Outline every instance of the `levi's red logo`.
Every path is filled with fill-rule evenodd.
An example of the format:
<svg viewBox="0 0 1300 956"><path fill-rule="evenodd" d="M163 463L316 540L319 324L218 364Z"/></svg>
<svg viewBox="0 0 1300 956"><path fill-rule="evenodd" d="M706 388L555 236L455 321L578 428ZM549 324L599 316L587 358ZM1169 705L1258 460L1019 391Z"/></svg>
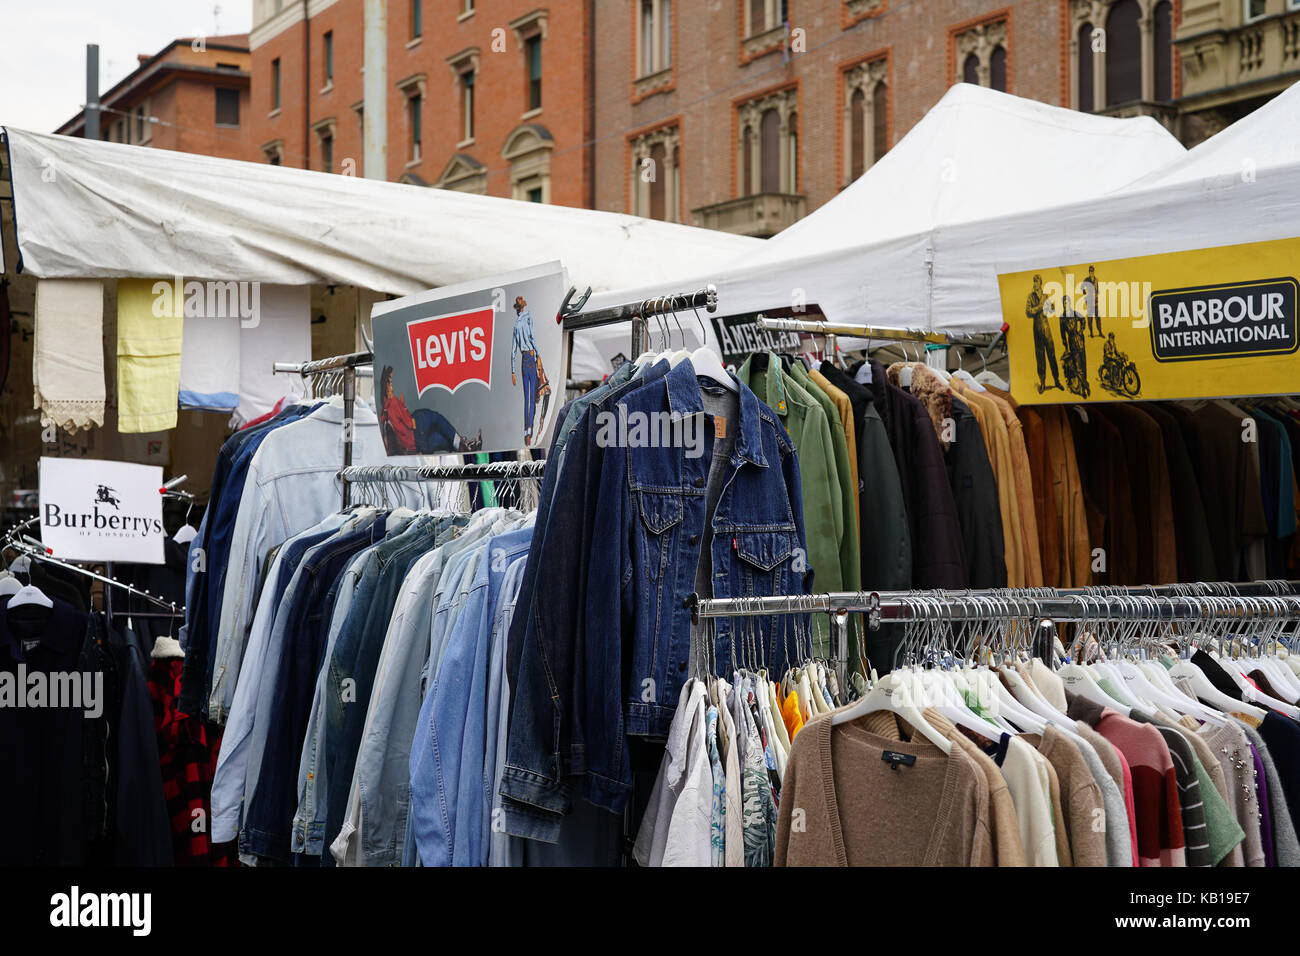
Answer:
<svg viewBox="0 0 1300 956"><path fill-rule="evenodd" d="M467 312L412 321L406 324L418 396L431 388L442 388L453 394L465 383L479 382L490 388L494 309L488 307Z"/></svg>

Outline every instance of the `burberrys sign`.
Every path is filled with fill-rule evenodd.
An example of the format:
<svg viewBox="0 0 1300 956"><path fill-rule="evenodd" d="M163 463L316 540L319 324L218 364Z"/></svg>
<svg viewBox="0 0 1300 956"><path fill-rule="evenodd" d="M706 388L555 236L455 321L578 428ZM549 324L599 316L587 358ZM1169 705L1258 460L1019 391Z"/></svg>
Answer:
<svg viewBox="0 0 1300 956"><path fill-rule="evenodd" d="M100 460L41 458L39 506L42 542L57 559L161 564L164 560L161 484L163 480L161 467Z"/></svg>

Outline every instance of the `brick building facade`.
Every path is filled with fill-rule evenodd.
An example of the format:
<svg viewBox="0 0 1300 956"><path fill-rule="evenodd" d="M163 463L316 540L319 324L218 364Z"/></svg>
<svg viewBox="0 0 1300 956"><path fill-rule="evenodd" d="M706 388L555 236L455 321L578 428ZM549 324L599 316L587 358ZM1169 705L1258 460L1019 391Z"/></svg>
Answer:
<svg viewBox="0 0 1300 956"><path fill-rule="evenodd" d="M705 4L666 0L600 0L596 4L596 49L597 208L637 213L758 236L770 236L828 200L897 142L958 81L974 82L1045 102L1122 115L1149 113L1172 125L1179 78L1172 38L1184 0L731 0ZM1091 39L1094 20L1111 46L1094 52ZM1079 83L1088 85L1080 103Z"/></svg>
<svg viewBox="0 0 1300 956"><path fill-rule="evenodd" d="M508 0L389 0L387 19L387 179L506 197L579 206L592 205L590 80L590 4L584 0L548 0L545 8ZM364 0L255 0L253 33L253 138L268 161L299 167L364 175L363 122Z"/></svg>
<svg viewBox="0 0 1300 956"><path fill-rule="evenodd" d="M395 0L387 0L387 180L628 213L760 236L770 236L830 199L894 145L957 82L973 82L1056 105L1119 116L1151 114L1191 146L1263 103L1300 76L1300 0L545 0ZM253 27L243 61L223 51L241 38L209 38L207 61L193 61L187 41L175 42L106 94L105 137L300 167L363 175L364 0L253 0ZM237 129L213 128L213 84L241 81ZM152 130L126 114L158 117ZM79 117L59 131L76 133Z"/></svg>
<svg viewBox="0 0 1300 956"><path fill-rule="evenodd" d="M176 40L154 55L140 55L138 68L101 95L100 131L102 139L253 162L260 157L249 136L251 58L247 34ZM55 130L59 134L84 136L84 110Z"/></svg>

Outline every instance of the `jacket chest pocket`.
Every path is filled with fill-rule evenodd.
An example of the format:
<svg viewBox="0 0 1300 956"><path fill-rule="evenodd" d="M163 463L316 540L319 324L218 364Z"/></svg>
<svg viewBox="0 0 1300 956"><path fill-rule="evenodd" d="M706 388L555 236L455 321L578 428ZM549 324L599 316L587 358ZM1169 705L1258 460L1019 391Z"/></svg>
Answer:
<svg viewBox="0 0 1300 956"><path fill-rule="evenodd" d="M748 531L733 530L730 534L732 540L731 553L733 557L733 581L737 588L736 596L765 596L792 593L791 584L802 578L791 571L799 548L794 531L778 530Z"/></svg>
<svg viewBox="0 0 1300 956"><path fill-rule="evenodd" d="M678 496L666 493L641 491L637 493L638 533L640 537L646 575L651 580L662 580L675 557L679 528L683 521L684 512L682 499Z"/></svg>

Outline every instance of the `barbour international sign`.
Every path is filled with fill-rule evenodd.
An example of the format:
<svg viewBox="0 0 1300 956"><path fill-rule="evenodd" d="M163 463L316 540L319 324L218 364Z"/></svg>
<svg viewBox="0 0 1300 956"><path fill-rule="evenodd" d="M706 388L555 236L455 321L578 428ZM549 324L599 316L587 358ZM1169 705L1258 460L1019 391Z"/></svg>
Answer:
<svg viewBox="0 0 1300 956"><path fill-rule="evenodd" d="M1300 389L1300 239L1288 239L1129 258L1051 265L998 276L1003 315L1007 323L1012 389L1018 400L1031 403L1182 399L1295 393Z"/></svg>

